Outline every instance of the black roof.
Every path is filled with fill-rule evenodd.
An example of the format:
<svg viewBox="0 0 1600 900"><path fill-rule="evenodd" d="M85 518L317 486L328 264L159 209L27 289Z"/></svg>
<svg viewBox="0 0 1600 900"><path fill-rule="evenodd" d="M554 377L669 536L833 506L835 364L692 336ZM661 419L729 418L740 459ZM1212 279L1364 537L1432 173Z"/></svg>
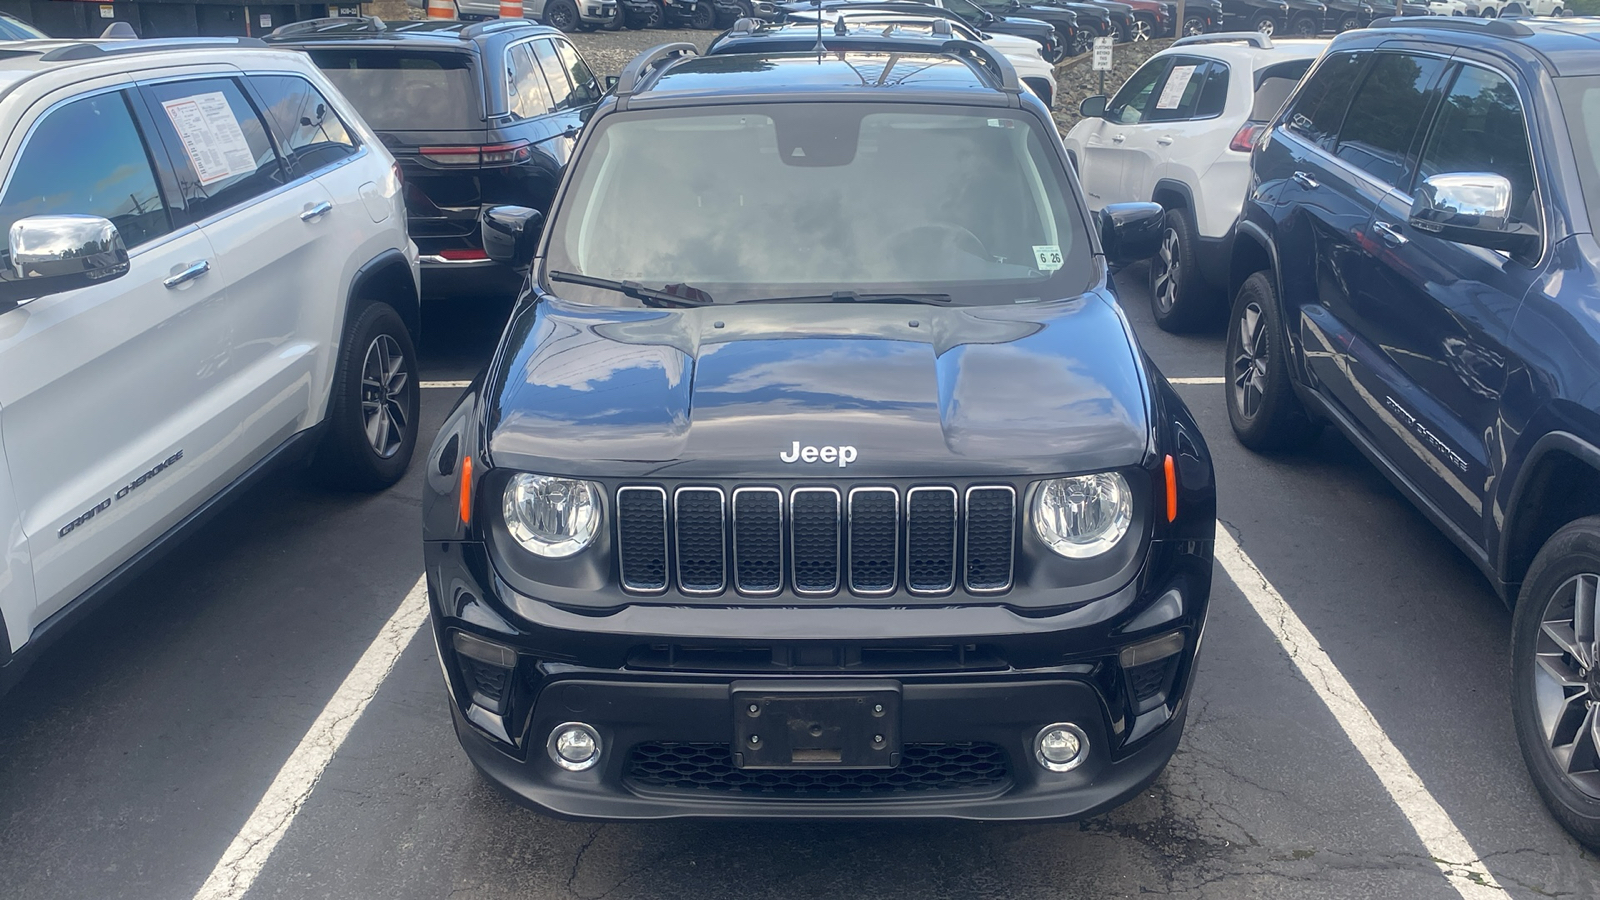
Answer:
<svg viewBox="0 0 1600 900"><path fill-rule="evenodd" d="M1375 20L1370 27L1390 32L1411 31L1426 39L1446 42L1453 45L1506 48L1517 47L1541 58L1556 76L1600 74L1600 17L1478 19L1469 17L1420 16L1416 17L1393 17Z"/></svg>
<svg viewBox="0 0 1600 900"><path fill-rule="evenodd" d="M292 23L275 29L262 39L269 44L347 44L353 42L388 45L423 43L444 47L496 38L524 37L531 34L558 34L558 30L524 19L497 19L480 22L466 22L454 20L387 21L372 17L330 17Z"/></svg>

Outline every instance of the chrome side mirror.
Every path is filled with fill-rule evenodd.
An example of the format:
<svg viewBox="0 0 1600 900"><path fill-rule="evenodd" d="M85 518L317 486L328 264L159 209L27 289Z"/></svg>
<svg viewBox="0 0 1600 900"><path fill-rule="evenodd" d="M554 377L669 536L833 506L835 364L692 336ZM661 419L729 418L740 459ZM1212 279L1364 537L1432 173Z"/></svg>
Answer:
<svg viewBox="0 0 1600 900"><path fill-rule="evenodd" d="M531 208L507 205L484 208L480 214L480 232L485 253L493 260L522 268L530 263L536 249L543 218L542 213Z"/></svg>
<svg viewBox="0 0 1600 900"><path fill-rule="evenodd" d="M1416 190L1408 221L1412 228L1454 242L1512 252L1526 252L1537 246L1538 232L1529 225L1511 222L1512 184L1503 175L1475 172L1439 174L1426 178Z"/></svg>
<svg viewBox="0 0 1600 900"><path fill-rule="evenodd" d="M13 223L9 233L9 265L0 278L0 304L13 305L46 295L83 287L124 276L129 270L129 257L122 238L113 223L101 217L75 215L30 216Z"/></svg>

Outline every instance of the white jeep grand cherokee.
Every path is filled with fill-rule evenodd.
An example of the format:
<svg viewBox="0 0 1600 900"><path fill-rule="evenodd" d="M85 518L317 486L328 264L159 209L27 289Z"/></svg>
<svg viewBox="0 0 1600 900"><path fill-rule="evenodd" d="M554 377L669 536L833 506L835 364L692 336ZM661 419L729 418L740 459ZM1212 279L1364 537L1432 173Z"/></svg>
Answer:
<svg viewBox="0 0 1600 900"><path fill-rule="evenodd" d="M0 61L0 543L0 689L50 638L227 497L274 465L305 458L333 486L376 490L397 481L408 465L417 434L418 388L413 337L419 318L417 254L408 237L398 173L389 154L306 57L244 38L155 41L28 41L9 44Z"/></svg>

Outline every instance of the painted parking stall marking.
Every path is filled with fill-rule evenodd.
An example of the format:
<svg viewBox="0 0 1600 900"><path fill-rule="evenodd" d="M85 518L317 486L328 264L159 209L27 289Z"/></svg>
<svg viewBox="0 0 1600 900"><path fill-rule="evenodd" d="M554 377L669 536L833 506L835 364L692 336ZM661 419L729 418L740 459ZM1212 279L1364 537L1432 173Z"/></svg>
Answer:
<svg viewBox="0 0 1600 900"><path fill-rule="evenodd" d="M1221 522L1217 524L1215 558L1321 699L1411 825L1430 856L1460 896L1471 899L1506 896L1447 812L1446 813L1303 622L1235 541Z"/></svg>
<svg viewBox="0 0 1600 900"><path fill-rule="evenodd" d="M469 380L435 380L433 381L423 381L419 382L421 388L426 389L445 389L454 388L459 389L468 387L471 383Z"/></svg>
<svg viewBox="0 0 1600 900"><path fill-rule="evenodd" d="M1203 376L1201 377L1176 377L1168 379L1169 383L1176 385L1221 385L1225 383L1225 378L1222 376Z"/></svg>
<svg viewBox="0 0 1600 900"><path fill-rule="evenodd" d="M315 788L320 777L427 617L427 594L425 576L418 579L331 698L281 769L195 896L195 900L236 900L244 896Z"/></svg>

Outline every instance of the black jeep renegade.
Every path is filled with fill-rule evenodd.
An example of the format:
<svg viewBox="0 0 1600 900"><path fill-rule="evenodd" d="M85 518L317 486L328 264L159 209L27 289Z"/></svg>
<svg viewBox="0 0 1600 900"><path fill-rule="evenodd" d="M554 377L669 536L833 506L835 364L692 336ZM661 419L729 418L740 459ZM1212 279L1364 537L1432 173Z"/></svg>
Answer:
<svg viewBox="0 0 1600 900"><path fill-rule="evenodd" d="M1161 232L1160 207L1132 203L1089 215L1048 112L1003 59L975 42L929 47L698 57L687 43L655 49L632 61L585 129L545 227L532 210L499 207L483 214L486 249L532 266L494 359L447 420L426 462L425 553L433 623L459 739L481 772L518 799L555 814L582 818L942 816L982 820L1078 817L1123 802L1157 776L1178 744L1210 591L1215 503L1210 455L1187 409L1141 352L1113 294L1107 265L1150 254Z"/></svg>

